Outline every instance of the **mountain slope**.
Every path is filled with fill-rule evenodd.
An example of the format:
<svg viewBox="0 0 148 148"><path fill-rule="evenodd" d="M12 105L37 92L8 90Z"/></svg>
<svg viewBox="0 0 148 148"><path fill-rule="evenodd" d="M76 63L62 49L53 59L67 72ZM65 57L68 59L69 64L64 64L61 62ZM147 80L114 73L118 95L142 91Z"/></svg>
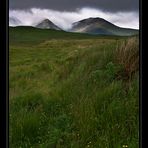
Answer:
<svg viewBox="0 0 148 148"><path fill-rule="evenodd" d="M127 37L119 36L109 36L97 35L89 34L79 33L67 32L62 30L48 29L42 29L29 26L19 26L15 27L9 27L9 43L12 44L24 44L22 45L30 44L28 45L37 44L43 42L47 40L55 39L58 40L64 39L65 40L74 40L91 39L114 39L125 38Z"/></svg>
<svg viewBox="0 0 148 148"><path fill-rule="evenodd" d="M18 19L15 17L9 17L9 25L12 26L16 26L21 24L22 22Z"/></svg>
<svg viewBox="0 0 148 148"><path fill-rule="evenodd" d="M85 19L78 22L73 23L72 29L69 31L73 32L77 32L93 34L110 35L111 35L128 36L138 34L138 30L134 29L122 28L115 25L101 18L87 18L89 19Z"/></svg>
<svg viewBox="0 0 148 148"><path fill-rule="evenodd" d="M57 26L52 22L48 19L44 19L44 20L40 22L40 23L35 26L35 27L43 29L51 29L60 30L62 29Z"/></svg>

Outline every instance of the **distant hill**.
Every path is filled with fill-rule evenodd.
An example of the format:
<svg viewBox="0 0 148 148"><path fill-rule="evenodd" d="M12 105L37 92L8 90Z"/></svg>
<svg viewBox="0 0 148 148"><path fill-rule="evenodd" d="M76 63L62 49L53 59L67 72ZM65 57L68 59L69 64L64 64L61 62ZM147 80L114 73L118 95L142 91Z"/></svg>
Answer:
<svg viewBox="0 0 148 148"><path fill-rule="evenodd" d="M22 23L20 20L15 17L10 17L9 20L9 25L11 26L15 26Z"/></svg>
<svg viewBox="0 0 148 148"><path fill-rule="evenodd" d="M69 31L73 32L86 33L91 34L108 35L112 35L125 36L129 36L138 34L139 31L135 29L123 28L117 26L109 22L102 18L98 18L98 17L96 18L90 18L79 21L72 24L72 29Z"/></svg>
<svg viewBox="0 0 148 148"><path fill-rule="evenodd" d="M40 22L40 23L35 26L35 27L43 29L49 29L62 30L62 29L57 26L52 22L48 19L44 19L44 20Z"/></svg>
<svg viewBox="0 0 148 148"><path fill-rule="evenodd" d="M62 30L48 29L42 29L29 26L18 26L16 27L9 27L9 43L12 44L17 44L15 43L26 45L26 44L30 44L30 45L39 43L43 42L47 40L56 39L69 40L73 39L71 40L92 39L104 38L107 39L112 39L127 38L123 36L115 36L109 35L111 36L105 35L98 35L79 33L67 32Z"/></svg>

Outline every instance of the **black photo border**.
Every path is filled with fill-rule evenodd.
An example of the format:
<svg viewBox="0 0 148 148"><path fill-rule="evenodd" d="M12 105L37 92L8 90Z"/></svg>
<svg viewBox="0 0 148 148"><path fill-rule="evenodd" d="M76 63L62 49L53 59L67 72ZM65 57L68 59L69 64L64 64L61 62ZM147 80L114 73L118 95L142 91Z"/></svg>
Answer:
<svg viewBox="0 0 148 148"><path fill-rule="evenodd" d="M0 19L1 17L0 26L0 86L0 119L1 117L0 123L1 127L0 132L1 136L0 141L0 147L3 148L8 148L9 146L9 0L0 0ZM144 14L144 8L147 6L146 1L139 0L139 22L140 26L139 33L140 44L139 46L140 50L139 54L140 56L139 65L140 67L139 74L139 87L140 85L139 94L139 147L142 148L146 148L148 144L147 143L147 136L146 127L148 126L147 121L147 114L146 109L148 109L147 102L146 104L148 97L147 98L148 94L147 87L148 89L148 83L147 81L148 75L147 71L148 67L146 60L148 59L147 53L148 49L147 45L148 43L148 36L147 32L148 24L146 19L147 17L147 12L146 10Z"/></svg>
<svg viewBox="0 0 148 148"><path fill-rule="evenodd" d="M9 64L9 56L8 52L9 46L9 42L8 37L9 37L8 33L9 27L8 23L9 17L9 1L7 0L1 0L0 3L0 19L1 17L0 26L0 86L0 119L0 135L1 133L0 140L0 147L4 148L8 148L9 142L9 117L8 119L9 115L9 83L9 68L8 70Z"/></svg>

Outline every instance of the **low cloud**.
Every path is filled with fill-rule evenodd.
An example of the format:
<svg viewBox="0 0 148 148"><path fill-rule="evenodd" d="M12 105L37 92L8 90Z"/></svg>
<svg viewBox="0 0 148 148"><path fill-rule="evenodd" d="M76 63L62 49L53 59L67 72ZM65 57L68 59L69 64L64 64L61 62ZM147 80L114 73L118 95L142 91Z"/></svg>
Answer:
<svg viewBox="0 0 148 148"><path fill-rule="evenodd" d="M42 20L47 18L53 22L55 24L65 30L70 29L73 23L77 21L91 17L100 17L105 19L116 25L121 27L130 28L139 29L139 16L138 12L130 11L132 12L115 12L117 13L106 12L102 10L98 9L90 8L82 8L72 12L66 11L58 11L49 9L31 8L32 9L24 10L9 10L9 25L12 26L24 25L27 26L34 26ZM15 23L14 19L15 17L17 21ZM12 20L13 17L13 22Z"/></svg>

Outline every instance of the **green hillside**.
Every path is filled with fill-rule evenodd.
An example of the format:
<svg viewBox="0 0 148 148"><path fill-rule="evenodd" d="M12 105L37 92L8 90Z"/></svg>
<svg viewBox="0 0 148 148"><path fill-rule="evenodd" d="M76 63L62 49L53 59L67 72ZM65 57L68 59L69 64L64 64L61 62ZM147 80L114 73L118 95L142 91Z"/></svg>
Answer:
<svg viewBox="0 0 148 148"><path fill-rule="evenodd" d="M99 35L101 36L97 35L96 36L94 35L78 33L72 33L63 31L59 31L50 29L40 29L28 26L20 26L18 27L9 27L9 30L10 44L23 43L26 45L27 44L31 44L40 43L47 40L52 39L90 39L90 38L94 39L99 37L104 38L107 36ZM118 36L109 36L106 38L114 38L117 39L119 38ZM124 37L120 37L121 38L125 38Z"/></svg>
<svg viewBox="0 0 148 148"><path fill-rule="evenodd" d="M10 148L85 148L89 147L94 148L121 148L127 146L130 148L138 148L139 115L138 100L139 93L138 57L139 52L138 45L138 37L133 37L129 38L125 37L105 36L97 36L75 33L70 33L61 31L37 29L32 27L9 27L9 39L10 43L9 48L9 99L10 117L9 122L10 126L9 130L10 134Z"/></svg>

